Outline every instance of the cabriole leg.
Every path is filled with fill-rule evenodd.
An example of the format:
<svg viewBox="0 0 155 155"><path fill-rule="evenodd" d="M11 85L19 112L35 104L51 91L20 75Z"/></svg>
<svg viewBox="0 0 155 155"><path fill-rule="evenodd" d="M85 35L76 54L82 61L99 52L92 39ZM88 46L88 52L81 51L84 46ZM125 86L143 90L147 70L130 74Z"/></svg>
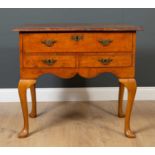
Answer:
<svg viewBox="0 0 155 155"><path fill-rule="evenodd" d="M27 93L27 88L29 88L36 83L36 80L20 80L19 83L18 88L19 94L21 105L22 110L23 114L24 124L23 128L19 134L18 137L21 138L27 137L29 133L29 127L28 116L28 112L27 99L27 95L26 91Z"/></svg>
<svg viewBox="0 0 155 155"><path fill-rule="evenodd" d="M128 92L128 100L126 110L125 123L125 127L124 131L126 136L130 138L135 138L136 136L133 132L130 127L130 119L133 106L133 104L136 92L136 88L137 88L136 84L136 80L134 79L119 79L119 82L125 86L127 88Z"/></svg>

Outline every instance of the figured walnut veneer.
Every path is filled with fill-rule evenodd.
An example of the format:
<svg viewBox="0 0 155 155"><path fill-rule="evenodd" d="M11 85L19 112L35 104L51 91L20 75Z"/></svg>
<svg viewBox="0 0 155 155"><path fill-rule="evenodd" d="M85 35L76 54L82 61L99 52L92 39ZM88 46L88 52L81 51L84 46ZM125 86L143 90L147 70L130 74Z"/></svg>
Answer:
<svg viewBox="0 0 155 155"><path fill-rule="evenodd" d="M79 32L77 33L30 33L26 34L28 33L23 34L23 51L26 53L35 53L39 51L40 52L50 52L48 53L55 52L67 52L65 53L72 52L129 52L133 50L132 41L133 37L132 33L127 33L129 32L123 33L116 33L115 31L115 36L113 32L103 33L91 33ZM51 40L55 41L51 48L42 43L42 42L46 40ZM107 46L104 46L98 41L108 39L113 41ZM77 41L74 41L72 37L77 36L81 37L81 40Z"/></svg>
<svg viewBox="0 0 155 155"><path fill-rule="evenodd" d="M125 86L128 91L128 101L126 110L125 121L125 135L128 137L135 137L135 134L131 131L130 126L130 119L134 98L136 91L135 68L136 37L136 30L142 30L142 27L137 26L104 24L36 24L32 25L28 25L24 25L13 30L19 32L20 42L20 70L19 93L22 108L23 112L24 123L24 127L20 133L19 132L19 137L25 137L29 134L28 111L27 105L26 92L27 88L31 88L32 102L32 112L30 113L30 117L37 117L36 104L36 98L35 87L36 81L38 77L44 74L50 73L62 78L70 78L78 74L83 77L88 78L96 77L98 75L102 73L108 72L114 74L118 79L120 83L119 99L118 110L118 117L124 117L122 109L124 89Z"/></svg>

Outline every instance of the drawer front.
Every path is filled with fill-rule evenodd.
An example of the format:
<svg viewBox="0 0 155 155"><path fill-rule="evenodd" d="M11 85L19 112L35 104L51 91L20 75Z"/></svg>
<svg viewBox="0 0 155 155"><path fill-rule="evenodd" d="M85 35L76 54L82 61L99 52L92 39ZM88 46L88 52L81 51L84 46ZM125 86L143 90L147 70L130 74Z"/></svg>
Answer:
<svg viewBox="0 0 155 155"><path fill-rule="evenodd" d="M106 54L108 53L101 55L82 56L79 59L79 67L129 67L133 65L133 55L131 54Z"/></svg>
<svg viewBox="0 0 155 155"><path fill-rule="evenodd" d="M23 34L23 51L27 53L30 52L81 52L130 52L133 50L132 47L132 33L126 33L128 32L123 33L119 33L113 32L115 33L109 32L105 33L27 33Z"/></svg>
<svg viewBox="0 0 155 155"><path fill-rule="evenodd" d="M57 56L53 55L54 56L48 55L43 55L45 56L41 55L42 56L36 55L38 56L34 55L30 55L32 56L24 56L23 65L26 68L59 68L72 67L76 67L76 57L74 56L62 56L64 55L60 56L61 55Z"/></svg>

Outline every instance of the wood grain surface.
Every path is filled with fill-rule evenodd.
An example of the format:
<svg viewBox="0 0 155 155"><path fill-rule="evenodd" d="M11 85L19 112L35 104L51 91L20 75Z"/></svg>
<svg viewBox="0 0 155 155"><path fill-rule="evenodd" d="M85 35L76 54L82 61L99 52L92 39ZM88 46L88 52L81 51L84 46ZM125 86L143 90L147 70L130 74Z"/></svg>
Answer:
<svg viewBox="0 0 155 155"><path fill-rule="evenodd" d="M28 53L33 53L31 52L37 53L42 52L46 53L47 52L66 52L64 53L73 52L84 52L82 53L89 52L131 52L133 49L133 34L128 32L120 33L109 33L103 32L105 33L24 33L23 36L23 52ZM51 46L47 46L44 42L45 41L56 41ZM109 40L111 41L108 45L103 45L99 42L101 41L107 41L105 40ZM81 37L81 40L77 41L73 40L74 37Z"/></svg>
<svg viewBox="0 0 155 155"><path fill-rule="evenodd" d="M138 26L123 24L117 24L99 23L81 23L51 23L47 24L24 24L20 26L13 29L13 31L27 32L32 31L30 32L37 31L134 31L143 30L143 28L142 26Z"/></svg>

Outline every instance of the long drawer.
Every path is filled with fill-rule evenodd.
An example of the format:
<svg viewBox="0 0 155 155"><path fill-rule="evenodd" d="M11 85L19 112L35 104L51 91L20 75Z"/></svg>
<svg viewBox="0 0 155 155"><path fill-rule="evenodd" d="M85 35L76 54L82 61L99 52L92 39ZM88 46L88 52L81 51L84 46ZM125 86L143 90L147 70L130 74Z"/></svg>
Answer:
<svg viewBox="0 0 155 155"><path fill-rule="evenodd" d="M22 41L23 47L23 51L27 53L46 52L129 52L133 50L132 41L132 33L128 32L124 33L112 33L109 32L105 33L29 33L23 34L23 43Z"/></svg>

